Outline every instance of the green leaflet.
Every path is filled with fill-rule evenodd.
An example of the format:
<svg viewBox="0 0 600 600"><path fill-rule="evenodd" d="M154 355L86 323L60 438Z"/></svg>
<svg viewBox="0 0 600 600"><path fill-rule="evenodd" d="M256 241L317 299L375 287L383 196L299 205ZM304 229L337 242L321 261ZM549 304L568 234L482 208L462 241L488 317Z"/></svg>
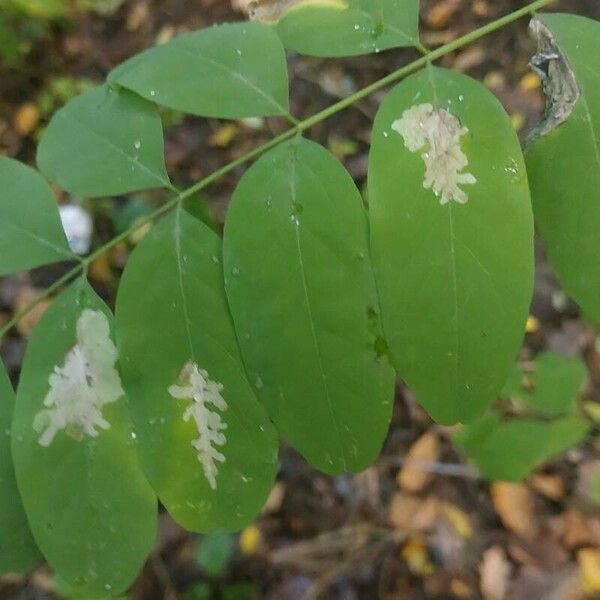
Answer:
<svg viewBox="0 0 600 600"><path fill-rule="evenodd" d="M271 150L247 171L234 194L225 225L224 246L225 285L249 377L280 432L317 468L330 473L364 470L376 457L387 431L393 398L394 375L385 355L385 344L379 331L378 306L368 252L367 221L360 194L346 171L322 146L299 138Z"/></svg>
<svg viewBox="0 0 600 600"><path fill-rule="evenodd" d="M224 574L228 566L235 551L235 539L231 534L220 531L202 537L199 543L199 547L196 553L196 561L202 572L210 577L218 577Z"/></svg>
<svg viewBox="0 0 600 600"><path fill-rule="evenodd" d="M526 373L516 366L504 390L506 397L517 400L535 410L551 415L556 415L568 413L574 408L587 376L587 371L584 363L580 358L567 356L552 352L544 352L536 357L535 371L531 373ZM524 388L523 382L528 383Z"/></svg>
<svg viewBox="0 0 600 600"><path fill-rule="evenodd" d="M84 382L98 390L111 388L106 366L97 369L101 384L80 367L82 352L75 329L87 313L99 316L107 326L112 318L108 309L84 280L80 279L59 296L43 317L32 336L23 366L12 430L12 449L17 480L32 532L41 551L57 574L77 591L78 597L94 598L122 592L130 585L140 569L153 544L156 532L156 500L138 465L134 434L131 430L126 400L122 395L113 402L102 407L101 415L110 428L97 427L97 437L88 436L75 426L58 430L47 445L41 444L49 430L47 418L40 428L38 421L44 410L44 402L52 391L61 390L61 405L65 411L70 406L80 406L80 415L90 415L89 393ZM85 355L90 365L102 365L107 341L101 335L93 334Z"/></svg>
<svg viewBox="0 0 600 600"><path fill-rule="evenodd" d="M584 313L596 323L600 323L600 255L598 251L598 232L600 228L600 23L582 17L563 14L545 14L537 16L531 25L539 40L540 52L534 59L542 70L549 73L545 83L549 106L546 116L527 151L527 163L537 226L545 243L548 257L565 289L580 305Z"/></svg>
<svg viewBox="0 0 600 600"><path fill-rule="evenodd" d="M374 124L369 169L369 189L372 256L382 310L384 331L399 375L403 377L436 421L446 424L469 421L480 415L500 391L523 337L533 283L533 225L526 173L518 139L502 106L484 86L468 77L431 66L396 86L382 103ZM424 135L432 131L438 137L433 151Z"/></svg>
<svg viewBox="0 0 600 600"><path fill-rule="evenodd" d="M69 259L73 257L62 227L54 194L44 179L34 170L14 160L0 156L0 276L22 270L26 270L42 265Z"/></svg>
<svg viewBox="0 0 600 600"><path fill-rule="evenodd" d="M98 197L118 195L141 189L162 187L171 188L164 161L164 148L162 126L158 111L154 105L125 90L116 91L106 86L101 86L75 98L55 114L43 135L38 149L37 160L39 168L46 177L66 190L82 197Z"/></svg>
<svg viewBox="0 0 600 600"><path fill-rule="evenodd" d="M117 302L118 339L122 357L123 376L131 402L140 442L140 449L146 472L161 500L173 517L187 529L203 532L240 529L255 517L265 501L275 478L278 465L276 432L254 395L245 373L224 293L221 265L221 242L217 235L183 209L178 208L147 235L132 255L122 279ZM205 372L206 380L222 384L221 396L227 407L220 407L210 403L210 391L195 400L190 396L175 398L171 386L190 382L181 372L190 362ZM207 461L207 454L192 446L199 439L208 439L201 429L201 425L217 418L225 424L224 439L211 445L225 460ZM202 405L209 411L199 415L199 423L184 415L190 409L203 410ZM216 470L211 478L204 469L211 463Z"/></svg>
<svg viewBox="0 0 600 600"><path fill-rule="evenodd" d="M158 104L200 116L237 119L247 117L287 115L289 110L287 68L284 49L276 33L261 23L236 23L216 26L180 36L169 42L139 54L115 69L109 76L109 83L127 88Z"/></svg>
<svg viewBox="0 0 600 600"><path fill-rule="evenodd" d="M590 429L589 423L575 417L566 417L550 422L537 421L528 419L504 421L495 413L489 413L472 424L462 428L454 435L454 439L474 461L484 476L492 480L519 481L526 477L534 468L546 460L565 451L582 440Z"/></svg>
<svg viewBox="0 0 600 600"><path fill-rule="evenodd" d="M3 365L0 363L0 573L13 572L28 572L42 560L31 535L16 482L12 460L9 436L13 413L15 399L13 390Z"/></svg>
<svg viewBox="0 0 600 600"><path fill-rule="evenodd" d="M526 477L532 470L544 461L578 443L586 436L590 428L590 423L574 416L575 404L587 374L585 366L579 358L565 356L551 352L545 352L536 357L535 370L525 371L517 365L511 372L502 393L505 397L546 415L559 416L553 420L537 420L530 418L503 420L500 414L491 411L471 424L461 428L454 435L455 440L475 462L484 476L493 480L519 481Z"/></svg>
<svg viewBox="0 0 600 600"><path fill-rule="evenodd" d="M255 10L255 18L269 22L273 22L286 47L303 54L318 56L346 56L372 53L391 48L417 45L419 38L418 24L419 20L419 0L413 0L316 0L280 1Z"/></svg>

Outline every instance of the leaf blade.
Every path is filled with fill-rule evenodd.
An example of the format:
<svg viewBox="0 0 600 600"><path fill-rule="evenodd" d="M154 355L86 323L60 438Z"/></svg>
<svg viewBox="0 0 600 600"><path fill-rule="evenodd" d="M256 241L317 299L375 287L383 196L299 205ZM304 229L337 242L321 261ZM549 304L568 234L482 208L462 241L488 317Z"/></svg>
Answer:
<svg viewBox="0 0 600 600"><path fill-rule="evenodd" d="M533 469L554 456L562 453L583 439L591 428L588 422L574 417L566 417L549 422L537 421L526 419L504 422L497 415L489 413L479 420L461 429L454 435L454 439L474 461L484 476L492 480L517 482L523 480Z"/></svg>
<svg viewBox="0 0 600 600"><path fill-rule="evenodd" d="M243 177L233 197L226 220L224 242L224 262L226 289L245 363L258 394L281 433L318 468L331 473L366 468L379 451L389 423L392 400L394 374L385 357L378 357L376 351L383 343L378 327L378 307L368 254L366 215L361 197L348 174L324 148L300 138L284 144L262 157Z"/></svg>
<svg viewBox="0 0 600 600"><path fill-rule="evenodd" d="M84 280L79 280L61 294L45 314L32 335L23 367L12 429L12 449L17 479L32 532L50 566L82 596L96 596L122 592L129 586L141 568L154 542L157 522L156 499L139 468L124 396L104 409L103 416L110 426L95 437L85 436L79 441L61 430L47 447L40 444L40 435L33 425L47 397L49 379L73 347L76 324L84 309L102 312L110 322L111 317L107 308Z"/></svg>
<svg viewBox="0 0 600 600"><path fill-rule="evenodd" d="M0 200L0 276L21 270L25 270L46 264L69 259L73 257L61 224L55 197L50 188L40 175L25 165L5 157L0 157L0 182L2 186L2 200ZM28 238L28 243L24 243L24 237Z"/></svg>
<svg viewBox="0 0 600 600"><path fill-rule="evenodd" d="M167 174L164 159L164 146L161 122L156 108L150 103L125 90L115 91L106 86L100 86L77 97L56 113L43 135L38 149L37 160L40 169L49 180L59 185L64 189L85 198L113 196L143 189L162 187L173 189Z"/></svg>
<svg viewBox="0 0 600 600"><path fill-rule="evenodd" d="M283 47L276 34L268 27L258 23L238 23L222 25L179 36L175 40L148 50L117 67L109 76L109 83L130 89L150 101L199 116L235 119L249 117L289 115L288 78Z"/></svg>
<svg viewBox="0 0 600 600"><path fill-rule="evenodd" d="M552 76L547 81L547 88L552 104L549 115L559 112L555 122L543 123L542 134L531 141L526 153L536 224L544 241L549 259L567 293L572 296L593 321L600 322L600 267L596 247L597 230L600 224L600 132L600 83L597 39L600 29L600 23L580 16L561 14L542 14L532 22L532 28L536 30L542 52L558 57L549 61L547 67ZM554 91L554 85L562 87L563 93ZM549 177L548 173L560 173L560 177Z"/></svg>
<svg viewBox="0 0 600 600"><path fill-rule="evenodd" d="M480 415L501 389L523 336L533 285L533 225L524 164L518 141L504 109L484 87L465 76L430 67L399 84L383 102L375 121L369 167L371 248L382 309L384 330L397 370L433 417L444 424L470 420ZM425 111L445 136L441 143L459 143L456 163L435 162L436 153L429 153L427 143L409 137L422 131L418 111ZM438 198L430 188L441 185ZM452 172L458 163L465 172ZM458 182L457 190L448 184Z"/></svg>
<svg viewBox="0 0 600 600"><path fill-rule="evenodd" d="M123 277L117 301L117 319L125 385L131 396L133 413L137 424L142 458L150 480L167 509L177 521L189 529L201 532L239 529L255 516L265 501L276 474L277 462L276 434L248 383L225 299L220 261L221 243L216 234L179 207L148 234L133 254ZM187 405L169 395L169 389L177 380L183 367L191 362L206 372L208 378L223 385L222 395L228 407L219 414L225 424L225 443L217 448L226 460L219 462L213 488L191 444L198 433L190 422L186 423L182 411ZM144 288L144 302L139 304L139 291ZM173 293L165 296L165 289Z"/></svg>
<svg viewBox="0 0 600 600"><path fill-rule="evenodd" d="M350 56L373 53L391 48L417 45L419 37L418 26L419 0L382 0L376 4L369 0L326 0L322 2L310 1L299 2L279 15L277 6L257 9L257 16L268 20L274 21L276 28L286 47L306 55L330 57Z"/></svg>
<svg viewBox="0 0 600 600"><path fill-rule="evenodd" d="M37 565L42 559L31 534L16 482L10 446L10 438L4 434L0 439L0 572L27 572ZM0 363L0 428L10 431L15 401L13 389L3 365Z"/></svg>

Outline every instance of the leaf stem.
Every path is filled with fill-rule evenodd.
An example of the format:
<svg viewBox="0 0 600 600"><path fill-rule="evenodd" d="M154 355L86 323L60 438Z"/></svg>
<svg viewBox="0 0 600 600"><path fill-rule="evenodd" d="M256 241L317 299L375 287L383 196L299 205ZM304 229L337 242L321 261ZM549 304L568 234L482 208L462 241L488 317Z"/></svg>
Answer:
<svg viewBox="0 0 600 600"><path fill-rule="evenodd" d="M132 233L170 211L178 204L202 190L240 166L254 159L283 142L326 120L333 115L414 72L431 62L462 48L495 31L515 21L532 14L556 0L537 0L486 25L434 50L428 51L420 42L416 47L423 55L418 59L386 76L306 119L298 121L290 115L288 119L294 126L269 141L222 167L183 191L179 191L173 186L169 186L170 190L177 194L155 211L139 221L123 232L100 247L84 259L79 259L79 263L45 290L33 302L17 313L0 331L0 340L25 316L42 301L58 290L61 286L85 271L92 262L115 246L129 237Z"/></svg>
<svg viewBox="0 0 600 600"><path fill-rule="evenodd" d="M62 286L74 279L84 270L85 266L83 261L79 261L79 263L58 279L47 288L30 303L14 315L12 319L0 330L0 340L16 325L29 313L44 300L50 296Z"/></svg>

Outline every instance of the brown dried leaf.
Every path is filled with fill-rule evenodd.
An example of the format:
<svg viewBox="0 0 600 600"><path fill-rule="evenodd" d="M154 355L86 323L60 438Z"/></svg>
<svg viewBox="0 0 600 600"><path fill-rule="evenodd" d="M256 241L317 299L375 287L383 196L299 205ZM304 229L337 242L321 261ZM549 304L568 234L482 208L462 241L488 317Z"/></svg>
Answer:
<svg viewBox="0 0 600 600"><path fill-rule="evenodd" d="M415 496L402 493L395 493L390 504L390 522L394 528L404 531L417 531L421 532L430 531L433 527L437 519L439 512L439 505L437 500L433 497L429 497L424 500Z"/></svg>
<svg viewBox="0 0 600 600"><path fill-rule="evenodd" d="M487 55L483 48L479 46L472 46L459 53L453 65L453 69L457 70L463 73L466 73L481 65L487 59Z"/></svg>
<svg viewBox="0 0 600 600"><path fill-rule="evenodd" d="M510 587L510 600L579 600L583 598L577 569L574 565L570 564L560 570L549 572L527 567L522 568Z"/></svg>
<svg viewBox="0 0 600 600"><path fill-rule="evenodd" d="M446 28L449 24L450 20L456 11L460 8L462 1L460 0L444 0L440 2L437 2L425 16L425 21L429 28L434 29L441 29Z"/></svg>
<svg viewBox="0 0 600 600"><path fill-rule="evenodd" d="M426 464L437 460L440 453L440 442L438 436L430 430L422 435L410 448L406 456L405 465L397 476L397 483L404 490L415 493L421 491L429 482L434 476L424 468Z"/></svg>
<svg viewBox="0 0 600 600"><path fill-rule="evenodd" d="M565 481L561 475L534 474L530 479L530 483L537 492L550 499L556 501L561 500L564 496L566 491L565 486Z"/></svg>
<svg viewBox="0 0 600 600"><path fill-rule="evenodd" d="M488 3L484 0L474 0L472 7L473 12L476 16L481 18L485 18L489 17L490 13L490 8Z"/></svg>
<svg viewBox="0 0 600 600"><path fill-rule="evenodd" d="M450 585L450 590L453 596L460 600L468 600L474 597L473 591L467 583L457 578L453 578Z"/></svg>
<svg viewBox="0 0 600 600"><path fill-rule="evenodd" d="M563 543L568 549L572 549L586 545L600 546L600 518L597 517L587 516L577 509L570 509L561 515L563 530Z"/></svg>
<svg viewBox="0 0 600 600"><path fill-rule="evenodd" d="M496 482L491 487L491 494L494 506L497 513L505 526L519 536L526 538L533 538L536 532L536 527L534 519L533 502L532 494L528 487L522 484L518 484L502 482Z"/></svg>
<svg viewBox="0 0 600 600"><path fill-rule="evenodd" d="M503 549L499 546L493 546L484 552L482 562L480 566L480 588L482 596L486 600L504 600L507 596L508 587L511 570L510 564Z"/></svg>
<svg viewBox="0 0 600 600"><path fill-rule="evenodd" d="M568 561L569 557L567 552L562 546L556 538L554 538L545 531L535 538L530 540L520 539L518 543L511 543L509 547L509 554L515 561L525 566L549 572L554 571L562 567Z"/></svg>
<svg viewBox="0 0 600 600"><path fill-rule="evenodd" d="M145 2L137 2L131 9L127 17L126 24L126 29L131 32L137 31L139 29L148 22L150 15L150 6Z"/></svg>
<svg viewBox="0 0 600 600"><path fill-rule="evenodd" d="M281 507L286 491L285 485L281 482L276 482L272 489L262 510L262 514L277 512Z"/></svg>
<svg viewBox="0 0 600 600"><path fill-rule="evenodd" d="M16 327L20 334L24 337L29 337L35 327L52 302L49 298L41 301L22 318L21 318ZM35 288L29 287L25 287L19 291L15 299L14 306L15 313L22 311L36 300L39 296L41 292Z"/></svg>

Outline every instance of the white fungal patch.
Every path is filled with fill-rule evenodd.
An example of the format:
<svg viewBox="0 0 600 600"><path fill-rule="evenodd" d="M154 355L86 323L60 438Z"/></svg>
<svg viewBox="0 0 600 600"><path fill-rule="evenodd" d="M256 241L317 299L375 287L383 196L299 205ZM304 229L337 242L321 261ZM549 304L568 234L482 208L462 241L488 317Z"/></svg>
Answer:
<svg viewBox="0 0 600 600"><path fill-rule="evenodd" d="M119 375L114 366L118 352L110 337L110 329L107 317L103 312L85 309L79 317L76 326L77 344L67 353L62 367L56 366L49 378L50 389L44 400L44 408L34 417L33 428L41 435L38 441L40 445L46 447L50 445L59 431L63 430L75 440L80 441L86 436L95 437L99 435L98 429L109 429L111 424L102 416L102 408L107 404L113 403L124 394Z"/></svg>
<svg viewBox="0 0 600 600"><path fill-rule="evenodd" d="M329 9L344 10L348 8L347 0L237 0L238 5L247 13L251 19L267 23L276 23L292 11L308 7L313 7Z"/></svg>
<svg viewBox="0 0 600 600"><path fill-rule="evenodd" d="M178 400L186 400L190 402L183 415L183 421L193 420L199 435L197 439L193 440L192 445L197 451L198 459L202 465L206 479L212 489L217 489L218 462L224 463L227 459L215 446L224 446L227 440L223 431L227 429L227 424L223 422L220 414L211 409L215 408L222 412L227 410L228 406L221 394L224 385L210 379L208 373L204 370L199 369L197 364L191 361L186 364L181 372L178 383L169 387L169 395Z"/></svg>
<svg viewBox="0 0 600 600"><path fill-rule="evenodd" d="M414 106L404 112L402 118L393 122L392 129L402 135L405 146L409 151L414 152L425 149L421 156L426 166L423 188L433 190L442 205L452 201L462 204L468 203L468 195L458 186L475 184L477 180L471 173L462 171L468 166L468 160L460 146L461 137L469 133L468 128L461 125L457 117L445 109L437 109L427 103Z"/></svg>

